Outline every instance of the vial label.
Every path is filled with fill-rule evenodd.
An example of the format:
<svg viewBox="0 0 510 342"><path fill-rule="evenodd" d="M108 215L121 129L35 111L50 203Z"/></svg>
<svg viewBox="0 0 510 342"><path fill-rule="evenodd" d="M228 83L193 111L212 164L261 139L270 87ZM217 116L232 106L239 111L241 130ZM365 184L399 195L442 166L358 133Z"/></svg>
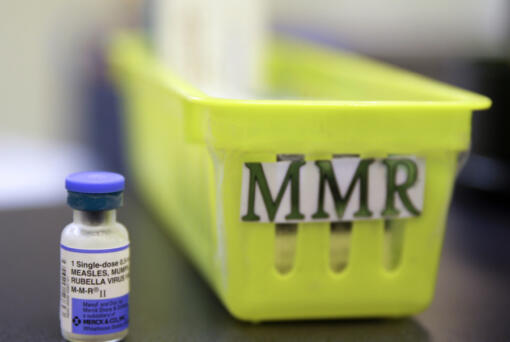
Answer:
<svg viewBox="0 0 510 342"><path fill-rule="evenodd" d="M61 302L60 315L62 329L75 334L94 335L110 334L122 331L128 328L129 316L129 307L128 303L129 291L129 245L111 249L94 250L70 248L61 244Z"/></svg>

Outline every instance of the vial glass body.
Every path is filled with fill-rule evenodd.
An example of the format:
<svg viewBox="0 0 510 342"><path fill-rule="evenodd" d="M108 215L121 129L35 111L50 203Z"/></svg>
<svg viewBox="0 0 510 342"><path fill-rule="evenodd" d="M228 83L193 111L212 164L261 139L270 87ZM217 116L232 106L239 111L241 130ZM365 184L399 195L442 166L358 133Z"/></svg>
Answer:
<svg viewBox="0 0 510 342"><path fill-rule="evenodd" d="M119 341L127 335L128 331L129 255L129 237L126 228L116 221L116 210L94 211L73 210L73 222L66 226L61 235L61 279L60 313L61 331L64 338L70 341Z"/></svg>

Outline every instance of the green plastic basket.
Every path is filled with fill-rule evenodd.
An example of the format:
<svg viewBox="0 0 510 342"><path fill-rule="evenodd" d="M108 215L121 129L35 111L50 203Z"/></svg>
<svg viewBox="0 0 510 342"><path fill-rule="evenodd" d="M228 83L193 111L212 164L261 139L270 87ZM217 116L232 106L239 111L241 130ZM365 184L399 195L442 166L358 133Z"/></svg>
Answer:
<svg viewBox="0 0 510 342"><path fill-rule="evenodd" d="M442 84L362 57L282 39L274 41L267 54L268 86L272 92L300 99L250 100L224 99L209 97L176 76L156 59L138 36L118 37L111 51L111 62L116 80L125 100L127 140L132 172L143 198L163 220L168 230L175 236L233 315L238 318L251 321L350 317L381 317L409 315L425 309L433 297L436 276L451 193L461 153L469 150L472 110L489 108L490 100L485 97ZM247 162L275 162L280 155L301 155L306 160L326 160L338 155L383 158L389 155L413 155L426 161L426 168L423 209L419 216L399 220L383 219L354 221L350 223L310 222L287 225L241 221L240 210L243 165ZM346 262L337 268L332 261L335 257ZM276 259L287 260L286 267L277 266Z"/></svg>

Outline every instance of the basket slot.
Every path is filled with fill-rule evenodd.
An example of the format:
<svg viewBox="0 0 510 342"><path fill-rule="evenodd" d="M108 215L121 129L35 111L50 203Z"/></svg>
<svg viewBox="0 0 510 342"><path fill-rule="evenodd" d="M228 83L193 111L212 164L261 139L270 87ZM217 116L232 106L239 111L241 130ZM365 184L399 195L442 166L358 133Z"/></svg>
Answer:
<svg viewBox="0 0 510 342"><path fill-rule="evenodd" d="M298 228L298 224L275 224L275 249L274 253L275 257L275 267L278 272L282 274L285 274L291 271L294 265L296 249L296 240ZM277 157L277 161L295 161L304 160L304 155L296 154L279 154Z"/></svg>
<svg viewBox="0 0 510 342"><path fill-rule="evenodd" d="M386 270L391 271L396 269L400 265L402 257L402 252L404 244L405 234L406 220L385 220L384 227L384 236L383 259L384 266Z"/></svg>
<svg viewBox="0 0 510 342"><path fill-rule="evenodd" d="M275 251L275 267L278 272L282 274L286 274L292 270L294 264L296 247L297 224L276 224Z"/></svg>
<svg viewBox="0 0 510 342"><path fill-rule="evenodd" d="M329 260L330 268L334 273L339 273L345 269L348 263L351 239L352 222L335 222L330 225L330 251Z"/></svg>
<svg viewBox="0 0 510 342"><path fill-rule="evenodd" d="M304 155L300 154L278 154L277 157L277 161L300 161L305 160L305 159Z"/></svg>

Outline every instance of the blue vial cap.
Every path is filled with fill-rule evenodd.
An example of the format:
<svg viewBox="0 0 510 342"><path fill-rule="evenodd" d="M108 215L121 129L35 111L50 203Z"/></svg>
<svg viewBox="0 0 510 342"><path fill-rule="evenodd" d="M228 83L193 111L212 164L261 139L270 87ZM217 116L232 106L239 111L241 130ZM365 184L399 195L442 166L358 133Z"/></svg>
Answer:
<svg viewBox="0 0 510 342"><path fill-rule="evenodd" d="M122 192L124 189L125 180L123 176L119 174L110 172L95 171L93 172L82 172L69 175L66 179L65 185L68 192L67 203L73 208L78 210L93 211L98 211L114 209L122 206Z"/></svg>
<svg viewBox="0 0 510 342"><path fill-rule="evenodd" d="M97 171L93 171L91 172L84 172L74 173L66 177L66 189L69 191L81 193L91 193L95 194L119 192L124 190L125 180L121 174L111 172Z"/></svg>

